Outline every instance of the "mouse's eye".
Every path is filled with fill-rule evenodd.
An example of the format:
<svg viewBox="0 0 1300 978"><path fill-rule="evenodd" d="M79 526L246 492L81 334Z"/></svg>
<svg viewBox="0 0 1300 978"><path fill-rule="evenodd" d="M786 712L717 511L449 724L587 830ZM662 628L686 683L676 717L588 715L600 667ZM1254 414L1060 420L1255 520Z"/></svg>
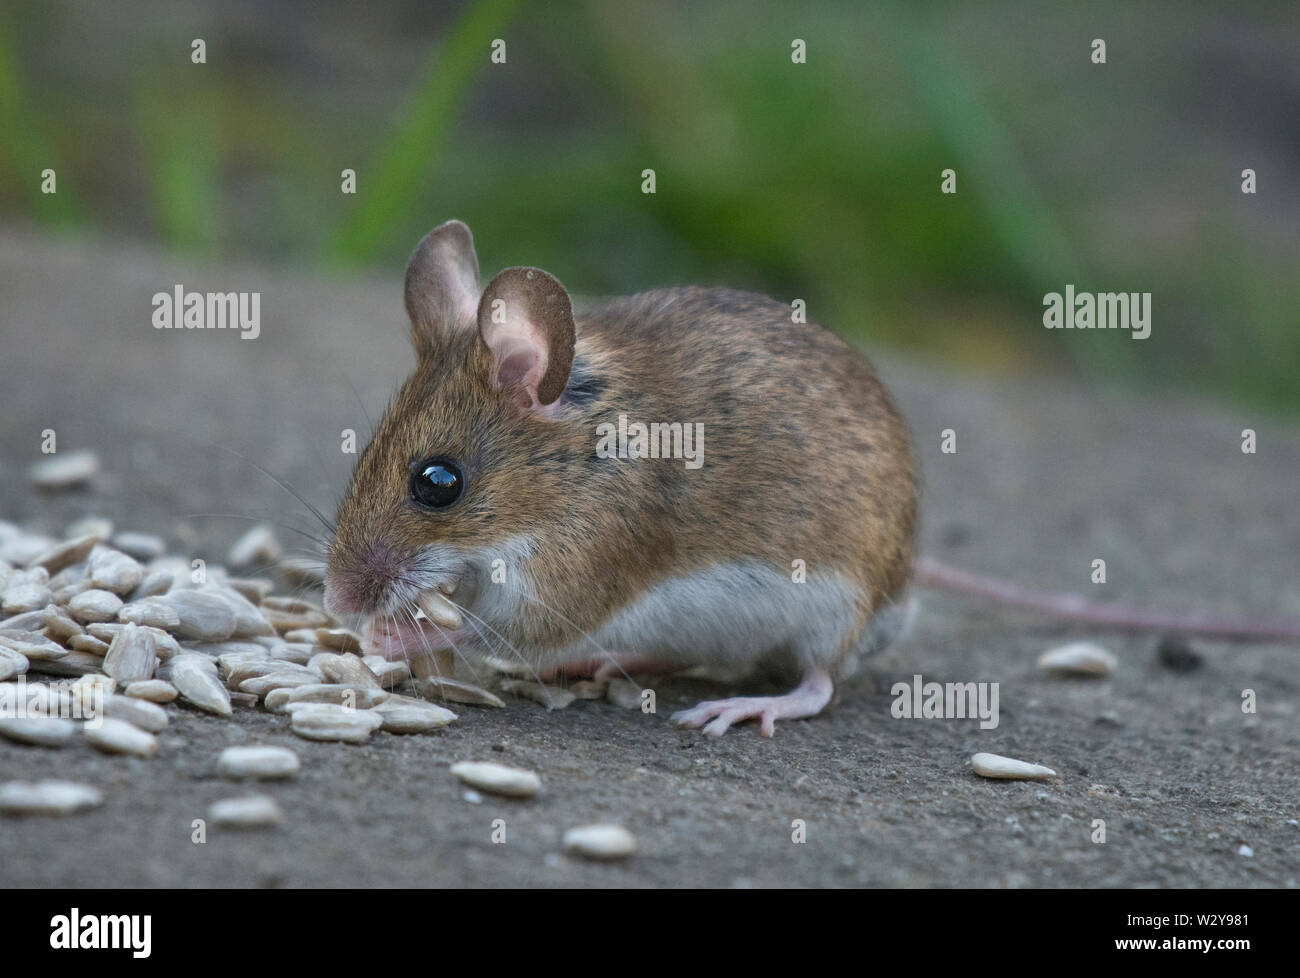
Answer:
<svg viewBox="0 0 1300 978"><path fill-rule="evenodd" d="M442 458L432 458L416 464L413 468L409 484L409 494L414 501L422 506L433 509L446 508L456 502L464 491L464 476L459 466L453 460Z"/></svg>

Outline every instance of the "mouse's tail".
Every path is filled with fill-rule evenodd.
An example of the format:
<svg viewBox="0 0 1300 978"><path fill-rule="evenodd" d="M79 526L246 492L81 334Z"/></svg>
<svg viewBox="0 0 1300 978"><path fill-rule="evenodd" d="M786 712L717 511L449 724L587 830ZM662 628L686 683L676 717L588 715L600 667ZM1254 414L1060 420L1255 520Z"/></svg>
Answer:
<svg viewBox="0 0 1300 978"><path fill-rule="evenodd" d="M1300 619L1281 617L1247 617L1194 611L1150 610L1113 602L1096 601L1077 594L1044 591L950 567L936 560L922 556L914 562L914 581L927 586L981 596L1002 604L1026 608L1062 618L1074 619L1096 625L1143 631L1162 631L1232 638L1265 639L1300 639Z"/></svg>

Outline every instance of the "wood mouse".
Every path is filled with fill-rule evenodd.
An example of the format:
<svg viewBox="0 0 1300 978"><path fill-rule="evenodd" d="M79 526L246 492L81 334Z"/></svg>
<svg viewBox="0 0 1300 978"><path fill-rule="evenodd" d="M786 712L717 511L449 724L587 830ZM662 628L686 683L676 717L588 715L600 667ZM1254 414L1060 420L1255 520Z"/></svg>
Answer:
<svg viewBox="0 0 1300 978"><path fill-rule="evenodd" d="M329 546L325 601L331 613L363 617L366 647L394 658L453 650L467 659L516 657L539 676L684 669L702 665L740 670L773 664L799 675L797 686L784 695L711 700L673 717L716 737L741 720L755 719L769 737L777 720L811 717L828 705L836 682L895 635L904 619L917 513L916 469L906 427L870 365L842 340L815 323L793 323L789 305L753 294L717 288L666 288L602 302L577 316L561 282L539 268L507 268L481 289L472 235L466 224L449 220L423 238L406 268L405 299L416 356L413 373L394 398L357 464ZM702 435L697 466L675 457L625 457L597 450L601 425L673 425Z"/></svg>
<svg viewBox="0 0 1300 978"><path fill-rule="evenodd" d="M788 306L765 297L726 289L666 288L603 302L576 316L564 286L540 268L508 268L480 289L478 264L469 227L449 220L422 239L407 267L404 292L417 361L357 464L329 546L325 601L331 613L363 617L366 647L396 659L431 659L450 650L467 660L514 658L538 678L681 670L701 665L733 673L774 666L800 678L789 694L708 701L673 718L716 737L741 720L756 719L769 737L777 720L814 716L830 701L835 683L898 635L907 617L909 580L1107 627L1253 639L1300 638L1297 619L1144 609L1028 588L913 557L918 502L915 464L906 427L873 370L856 351L816 323L793 323ZM630 431L635 424L675 426L702 434L690 459L601 452L602 430Z"/></svg>

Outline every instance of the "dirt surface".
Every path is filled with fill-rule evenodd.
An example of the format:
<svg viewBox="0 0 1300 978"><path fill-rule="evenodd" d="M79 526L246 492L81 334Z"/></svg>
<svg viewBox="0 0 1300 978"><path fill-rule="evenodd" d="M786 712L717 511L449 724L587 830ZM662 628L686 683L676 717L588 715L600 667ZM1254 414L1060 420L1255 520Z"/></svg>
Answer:
<svg viewBox="0 0 1300 978"><path fill-rule="evenodd" d="M920 588L921 611L910 633L842 688L835 707L817 720L781 723L771 741L744 725L716 741L671 727L667 714L725 689L700 680L656 681L657 715L586 701L554 714L521 700L500 711L460 708L461 721L430 736L376 736L362 747L300 741L280 718L243 709L227 721L175 706L154 760L107 758L81 746L54 752L0 742L0 781L55 776L100 785L106 802L98 811L61 819L0 819L0 886L202 886L1296 886L1300 878L1300 649L1295 644L1195 641L1205 665L1183 676L1156 663L1156 636L1098 631ZM0 432L0 516L54 533L79 514L106 514L121 528L163 531L177 551L218 562L246 523L219 513L282 521L315 533L305 509L230 450L281 475L328 513L343 488L353 458L340 452L340 430L353 427L361 440L409 363L397 268L385 281L339 283L246 267L190 267L123 244L52 242L12 229L0 233L0 384L5 412ZM1245 412L1080 389L1065 380L969 379L887 357L876 360L914 429L925 475L922 550L970 570L1116 600L1300 615L1300 519L1296 514L1300 433ZM214 801L249 791L214 776L219 749L242 743L287 744L303 759L297 780L265 787L289 815L280 829L239 833L210 829L206 845L191 842L192 822ZM153 330L149 297L180 282L192 290L261 290L262 336ZM1000 726L982 731L976 721L892 719L890 687L919 673L927 680L1000 683ZM35 493L24 477L45 428L56 429L60 449L97 448L108 474L94 489L50 496ZM466 801L447 764L472 757L536 769L545 789L532 801ZM1049 679L1033 667L1038 651L1078 637L1100 640L1122 660L1112 679ZM559 835L572 825L611 820L637 834L640 853L620 865L592 865L563 855ZM969 755L983 749L1049 765L1061 776L1048 783L988 782L970 773ZM940 430L957 430L958 454L939 454ZM1258 429L1259 453L1241 454L1242 428ZM1106 559L1109 584L1089 583L1093 559ZM1242 714L1242 690L1257 692L1258 713ZM495 818L505 819L507 844L490 843ZM807 843L791 842L794 819L805 820ZM1093 819L1105 819L1106 843L1092 842Z"/></svg>

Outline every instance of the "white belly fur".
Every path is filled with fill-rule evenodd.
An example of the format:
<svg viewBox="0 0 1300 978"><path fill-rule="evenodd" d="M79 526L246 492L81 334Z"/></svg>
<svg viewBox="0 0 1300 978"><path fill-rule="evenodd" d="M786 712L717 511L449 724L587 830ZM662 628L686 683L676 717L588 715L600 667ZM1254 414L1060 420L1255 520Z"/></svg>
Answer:
<svg viewBox="0 0 1300 978"><path fill-rule="evenodd" d="M598 645L616 657L644 659L685 667L703 665L732 669L752 666L771 654L788 653L798 665L829 667L853 630L861 589L845 576L837 573L809 574L806 581L798 584L769 566L755 561L720 565L667 580L637 600L618 610L592 636ZM553 657L557 664L603 658L598 646L584 639Z"/></svg>

